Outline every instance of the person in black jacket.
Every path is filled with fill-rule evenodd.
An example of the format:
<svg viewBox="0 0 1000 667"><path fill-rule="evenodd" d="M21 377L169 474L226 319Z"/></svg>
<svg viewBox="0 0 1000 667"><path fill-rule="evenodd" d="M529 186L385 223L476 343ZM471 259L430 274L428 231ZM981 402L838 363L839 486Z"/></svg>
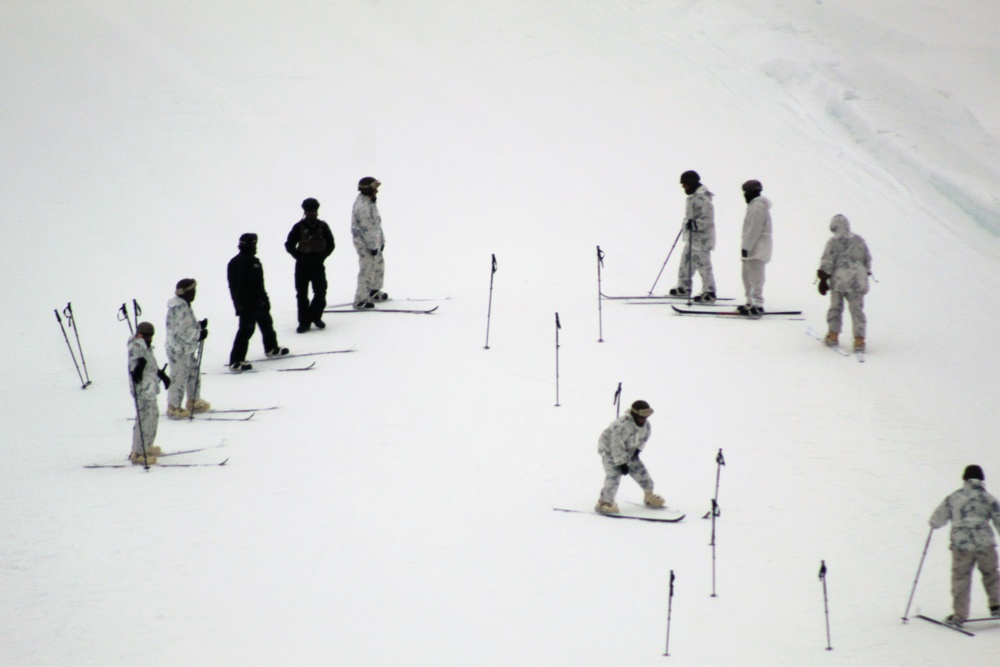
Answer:
<svg viewBox="0 0 1000 667"><path fill-rule="evenodd" d="M335 247L334 238L327 223L318 218L319 202L313 198L308 198L302 202L303 218L292 227L285 244L286 251L296 259L294 279L297 299L298 322L297 333L303 333L309 330L312 324L321 329L326 328L322 318L326 302L327 283L324 264L325 259L330 256ZM313 297L311 303L309 297L309 287L312 283Z"/></svg>
<svg viewBox="0 0 1000 667"><path fill-rule="evenodd" d="M256 256L257 246L257 235L253 233L244 233L239 240L239 254L230 260L227 271L229 287L239 324L230 355L230 368L235 371L249 370L252 366L245 359L250 339L258 325L261 329L266 356L270 358L287 355L290 350L279 346L270 311L270 302L265 288L262 265Z"/></svg>

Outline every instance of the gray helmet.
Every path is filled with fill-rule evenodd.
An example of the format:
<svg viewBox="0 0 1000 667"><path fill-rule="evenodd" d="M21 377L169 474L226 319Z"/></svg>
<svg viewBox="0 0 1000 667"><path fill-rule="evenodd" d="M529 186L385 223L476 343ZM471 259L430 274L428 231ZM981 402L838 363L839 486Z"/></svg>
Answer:
<svg viewBox="0 0 1000 667"><path fill-rule="evenodd" d="M142 334L151 336L155 334L155 329L152 323L145 321L137 324L136 330L137 334Z"/></svg>
<svg viewBox="0 0 1000 667"><path fill-rule="evenodd" d="M358 186L358 190L361 191L376 189L381 185L380 181L379 181L373 177L367 176L359 180Z"/></svg>

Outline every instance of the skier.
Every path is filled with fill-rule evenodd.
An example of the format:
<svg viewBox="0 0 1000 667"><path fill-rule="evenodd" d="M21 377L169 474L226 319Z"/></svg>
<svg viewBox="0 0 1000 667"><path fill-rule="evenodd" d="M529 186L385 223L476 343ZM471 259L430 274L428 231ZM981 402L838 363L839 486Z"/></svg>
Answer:
<svg viewBox="0 0 1000 667"><path fill-rule="evenodd" d="M294 279L296 292L298 321L297 333L307 332L313 324L320 329L326 328L322 318L326 302L327 282L324 264L325 259L330 256L335 247L334 237L327 223L318 218L319 202L313 198L307 198L302 202L303 218L292 227L285 244L285 248L296 260ZM313 291L313 297L311 303L309 297L309 287L311 283Z"/></svg>
<svg viewBox="0 0 1000 667"><path fill-rule="evenodd" d="M230 260L227 271L229 287L239 324L230 355L229 367L235 371L250 370L253 366L245 360L250 339L258 325L261 331L266 356L270 358L288 355L289 349L279 346L270 311L270 302L265 288L262 265L256 254L258 236L253 233L244 233L239 240L239 254Z"/></svg>
<svg viewBox="0 0 1000 667"><path fill-rule="evenodd" d="M200 360L198 356L199 344L208 337L207 318L197 322L190 304L195 300L197 283L193 278L184 278L177 283L174 296L168 301L166 323L167 338L166 349L173 381L173 388L168 390L167 417L175 419L190 417L192 412L200 413L210 409L211 405L200 398ZM186 392L188 398L186 407L181 406Z"/></svg>
<svg viewBox="0 0 1000 667"><path fill-rule="evenodd" d="M824 296L829 290L831 297L830 307L827 314L828 330L825 341L828 345L836 347L839 342L839 335L842 329L843 301L847 300L852 319L855 351L865 351L866 317L864 311L864 296L869 290L868 277L871 273L871 255L863 238L851 232L848 219L840 213L830 220L830 229L834 235L826 244L817 274L819 278L819 293Z"/></svg>
<svg viewBox="0 0 1000 667"><path fill-rule="evenodd" d="M771 201L762 195L762 184L757 180L748 180L742 186L747 207L742 232L741 254L742 258L742 275L747 302L736 309L742 314L757 316L764 312L763 288L765 281L765 264L770 261L772 252L772 223L770 213Z"/></svg>
<svg viewBox="0 0 1000 667"><path fill-rule="evenodd" d="M372 309L375 302L387 301L388 295L382 291L384 276L384 261L383 254L385 241L381 225L381 218L376 204L378 187L382 184L374 177L363 177L358 184L359 194L353 206L351 231L353 242L359 257L359 271L353 307L357 309Z"/></svg>
<svg viewBox="0 0 1000 667"><path fill-rule="evenodd" d="M946 617L945 622L960 628L969 615L972 568L978 564L992 617L1000 619L1000 574L998 570L998 553L990 523L1000 532L1000 502L984 488L984 473L979 465L970 465L965 468L962 478L964 483L962 488L946 497L933 513L929 521L931 527L936 530L951 521L952 580L953 614Z"/></svg>
<svg viewBox="0 0 1000 667"><path fill-rule="evenodd" d="M615 501L621 476L630 475L644 491L644 503L650 507L659 508L664 506L664 499L653 492L654 484L639 456L651 434L651 427L648 423L648 417L654 412L646 401L638 400L631 405L629 413L615 419L602 433L599 439L599 451L605 472L605 481L595 510L600 513L615 514L620 511Z"/></svg>
<svg viewBox="0 0 1000 667"><path fill-rule="evenodd" d="M159 368L152 347L152 341L155 331L154 326L148 322L142 322L137 325L136 334L129 340L128 351L128 367L130 378L130 391L135 401L137 418L133 430L132 449L129 457L130 463L147 465L156 463L156 457L163 452L155 443L159 417L157 396L160 380L169 391L171 382L164 369Z"/></svg>
<svg viewBox="0 0 1000 667"><path fill-rule="evenodd" d="M699 174L692 169L681 174L680 182L687 196L685 210L685 220L682 231L687 246L683 252L678 275L678 286L669 290L669 294L675 296L687 296L693 291L693 272L698 271L702 284L702 293L694 297L694 302L711 303L716 300L716 288L711 261L711 252L715 246L714 207L712 201L713 194L701 183Z"/></svg>

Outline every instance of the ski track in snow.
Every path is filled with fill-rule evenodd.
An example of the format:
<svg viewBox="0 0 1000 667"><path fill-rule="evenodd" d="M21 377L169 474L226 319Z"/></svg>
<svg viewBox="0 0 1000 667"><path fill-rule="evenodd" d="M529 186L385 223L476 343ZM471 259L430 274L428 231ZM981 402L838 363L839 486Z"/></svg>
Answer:
<svg viewBox="0 0 1000 667"><path fill-rule="evenodd" d="M670 657L689 665L892 665L996 663L996 626L982 627L973 640L924 623L901 624L932 511L972 461L996 479L1000 224L997 105L1000 8L988 0L826 0L800 3L566 2L240 4L3 3L0 66L9 90L2 112L4 236L0 272L9 288L0 333L12 352L1 363L0 526L0 664L663 664L669 571L676 573ZM124 457L130 444L125 325L113 313L134 298L157 328L156 355L164 364L164 308L179 278L197 277L196 316L210 318L205 364L224 365L236 326L225 282L225 265L246 231L256 231L280 342L297 352L357 347L353 354L318 356L312 372L205 376L202 395L218 409L282 405L245 423L161 420L157 442L165 451L225 445L223 468L84 470L83 465ZM765 291L768 309L802 309L806 322L680 317L668 308L603 301L599 344L595 245L605 252L603 292L646 294L684 217L678 174L694 167L715 194L718 245L713 256L720 295L740 298L741 181L758 177L774 204L775 251ZM350 301L357 268L348 226L355 182L377 175L386 237L387 290L393 298L451 295L432 316L327 317L327 330L296 335L292 260L281 246L305 196L317 197L338 244L327 264L330 304ZM644 459L668 504L688 513L684 521L664 526L553 512L551 507L594 503L602 480L596 437L614 416L613 393L621 381L625 404L644 397L656 410ZM826 303L812 284L831 215L840 212L868 242L874 257L866 364L839 358L802 334L805 324L824 331ZM933 536L910 613L942 618L951 608L946 530ZM82 391L52 312L71 300L92 384ZM719 494L715 599L708 522L719 447L726 453ZM833 651L827 652L819 561L826 561ZM497 255L488 352L484 348L491 253ZM676 256L660 277L658 293L674 285ZM619 502L642 499L633 482L623 480ZM209 449L176 460L211 462L221 454ZM558 409L554 319L560 313ZM978 581L972 590L974 615L986 608Z"/></svg>

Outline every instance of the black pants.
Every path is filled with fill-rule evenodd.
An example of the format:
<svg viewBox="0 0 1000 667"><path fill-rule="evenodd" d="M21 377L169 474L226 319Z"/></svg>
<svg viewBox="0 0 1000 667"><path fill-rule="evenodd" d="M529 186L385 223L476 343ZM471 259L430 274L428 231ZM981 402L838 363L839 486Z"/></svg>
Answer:
<svg viewBox="0 0 1000 667"><path fill-rule="evenodd" d="M295 284L297 304L298 323L304 325L308 325L322 318L326 303L327 282L324 265L321 261L307 260L297 260L295 268ZM309 300L309 289L311 283L313 291L313 299Z"/></svg>
<svg viewBox="0 0 1000 667"><path fill-rule="evenodd" d="M245 361L250 339L259 325L262 335L265 353L278 347L277 337L273 325L273 321L270 313L269 306L262 306L255 310L242 310L239 316L239 326L234 340L230 358L230 364Z"/></svg>

